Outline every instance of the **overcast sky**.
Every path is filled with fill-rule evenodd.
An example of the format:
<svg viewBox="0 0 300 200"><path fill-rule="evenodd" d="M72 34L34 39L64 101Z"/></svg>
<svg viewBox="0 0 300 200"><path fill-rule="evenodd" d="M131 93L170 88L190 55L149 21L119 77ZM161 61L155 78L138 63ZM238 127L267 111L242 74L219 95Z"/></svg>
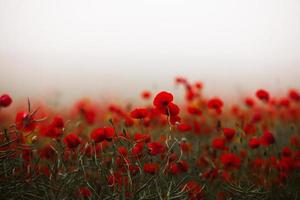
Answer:
<svg viewBox="0 0 300 200"><path fill-rule="evenodd" d="M202 80L206 85L206 94L213 95L230 96L252 91L259 87L264 87L275 93L279 93L290 87L300 87L300 0L292 0L188 0L97 0L93 1L59 0L0 0L0 93L8 92L18 97L54 94L59 90L65 99L73 99L85 95L99 97L109 93L127 97L137 94L143 89L166 89L171 90L174 76L179 75L186 76L192 80Z"/></svg>

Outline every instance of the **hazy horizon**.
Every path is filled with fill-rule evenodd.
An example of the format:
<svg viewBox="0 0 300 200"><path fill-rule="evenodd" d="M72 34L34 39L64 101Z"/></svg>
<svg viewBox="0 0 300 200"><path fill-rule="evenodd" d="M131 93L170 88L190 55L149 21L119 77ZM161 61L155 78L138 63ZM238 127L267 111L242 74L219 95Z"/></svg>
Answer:
<svg viewBox="0 0 300 200"><path fill-rule="evenodd" d="M292 87L299 88L300 60L300 2L296 0L239 1L235 0L219 1L185 1L181 0L151 1L71 1L55 1L51 0L39 1L32 0L24 1L0 0L0 92L8 92L17 98L40 95L45 97L61 92L63 101L75 100L83 96L100 97L107 96L118 96L126 98L136 98L143 89L154 90L174 90L173 81L175 76L184 76L194 81L199 80L205 83L205 93L212 96L218 95L226 98L238 96L242 93L252 93L257 88L265 88L274 93L281 93Z"/></svg>

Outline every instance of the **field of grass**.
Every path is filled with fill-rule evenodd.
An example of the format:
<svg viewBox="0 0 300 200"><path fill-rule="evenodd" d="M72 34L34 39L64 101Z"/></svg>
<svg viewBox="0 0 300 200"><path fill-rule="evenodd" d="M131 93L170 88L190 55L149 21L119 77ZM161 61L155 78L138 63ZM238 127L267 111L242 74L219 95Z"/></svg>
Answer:
<svg viewBox="0 0 300 200"><path fill-rule="evenodd" d="M296 199L300 199L300 95L296 89L291 89L281 96L274 96L264 89L258 89L238 103L223 102L220 97L206 97L203 93L203 86L201 82L192 83L184 78L176 78L175 84L185 91L184 102L175 102L176 95L164 90L154 93L150 91L142 91L140 103L103 103L88 99L82 99L67 108L54 108L46 104L27 102L22 102L23 107L11 111L11 107L16 103L11 95L3 94L0 98L0 199L144 199L177 200L188 199L215 199L219 200L232 199Z"/></svg>

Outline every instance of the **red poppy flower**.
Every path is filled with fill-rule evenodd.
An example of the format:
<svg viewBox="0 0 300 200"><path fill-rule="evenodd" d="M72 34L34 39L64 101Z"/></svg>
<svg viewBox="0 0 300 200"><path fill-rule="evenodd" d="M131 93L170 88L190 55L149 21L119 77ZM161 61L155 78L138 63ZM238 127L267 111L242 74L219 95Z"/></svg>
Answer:
<svg viewBox="0 0 300 200"><path fill-rule="evenodd" d="M89 124L93 124L95 122L96 118L96 107L90 103L91 102L85 100L81 100L76 104L76 108L77 112L78 112L84 117L85 121Z"/></svg>
<svg viewBox="0 0 300 200"><path fill-rule="evenodd" d="M232 153L225 153L227 154L222 154L220 160L221 158L221 161L224 166L224 168L229 169L239 169L241 162L241 161L239 157Z"/></svg>
<svg viewBox="0 0 300 200"><path fill-rule="evenodd" d="M158 93L155 97L153 102L154 106L160 108L168 106L173 100L173 96L172 94L165 91L161 91L163 92Z"/></svg>
<svg viewBox="0 0 300 200"><path fill-rule="evenodd" d="M12 102L12 98L7 94L2 94L4 95L0 96L0 107L8 107Z"/></svg>
<svg viewBox="0 0 300 200"><path fill-rule="evenodd" d="M181 122L181 118L177 115L175 116L171 116L170 119L170 123L173 125L175 125Z"/></svg>
<svg viewBox="0 0 300 200"><path fill-rule="evenodd" d="M212 147L215 149L221 150L225 150L226 149L225 144L225 140L222 138L216 138L212 140Z"/></svg>
<svg viewBox="0 0 300 200"><path fill-rule="evenodd" d="M164 147L160 142L150 142L152 143L148 143L147 145L148 151L149 149L149 154L154 156L159 154L164 153L165 149L165 145Z"/></svg>
<svg viewBox="0 0 300 200"><path fill-rule="evenodd" d="M236 133L234 129L228 128L223 128L223 132L225 137L226 137L226 139L230 140L234 137L235 133Z"/></svg>
<svg viewBox="0 0 300 200"><path fill-rule="evenodd" d="M260 145L260 140L254 137L250 139L249 138L248 146L252 149L258 148Z"/></svg>
<svg viewBox="0 0 300 200"><path fill-rule="evenodd" d="M151 96L151 92L147 91L143 91L141 95L143 99L149 99Z"/></svg>
<svg viewBox="0 0 300 200"><path fill-rule="evenodd" d="M142 119L146 118L148 114L148 110L145 108L137 108L133 110L130 114L131 117L135 119Z"/></svg>
<svg viewBox="0 0 300 200"><path fill-rule="evenodd" d="M261 121L262 119L263 118L261 113L257 112L258 113L254 113L252 117L252 123L256 123Z"/></svg>
<svg viewBox="0 0 300 200"><path fill-rule="evenodd" d="M77 135L73 133L72 133L68 135L63 139L65 140L63 140L65 144L66 144L68 148L73 149L77 148L78 146L81 142L80 138Z"/></svg>
<svg viewBox="0 0 300 200"><path fill-rule="evenodd" d="M170 102L167 106L163 107L157 107L157 108L160 112L161 113L165 115L172 116L176 116L178 115L180 110L178 106L175 104L171 102L171 104Z"/></svg>
<svg viewBox="0 0 300 200"><path fill-rule="evenodd" d="M281 153L283 157L290 157L292 154L292 150L288 147L283 147L282 152L283 153Z"/></svg>
<svg viewBox="0 0 300 200"><path fill-rule="evenodd" d="M118 151L121 155L125 157L126 155L127 157L128 152L126 147L122 146L120 146L119 148L118 146Z"/></svg>
<svg viewBox="0 0 300 200"><path fill-rule="evenodd" d="M115 133L115 132L114 128L110 127L105 127L107 128L98 128L93 130L90 136L92 140L96 143L97 143L101 142L105 140L107 141L111 141Z"/></svg>
<svg viewBox="0 0 300 200"><path fill-rule="evenodd" d="M145 163L143 169L145 173L154 174L158 172L159 170L159 164L157 163Z"/></svg>
<svg viewBox="0 0 300 200"><path fill-rule="evenodd" d="M92 194L91 190L87 187L82 187L80 188L79 188L78 192L80 196L85 197L90 197Z"/></svg>
<svg viewBox="0 0 300 200"><path fill-rule="evenodd" d="M186 84L187 82L187 80L185 78L181 77L176 77L175 79L175 83L178 84Z"/></svg>
<svg viewBox="0 0 300 200"><path fill-rule="evenodd" d="M61 128L60 129L64 128L64 121L62 117L60 116L55 116L52 121L51 125L57 128Z"/></svg>
<svg viewBox="0 0 300 200"><path fill-rule="evenodd" d="M188 113L192 114L193 115L202 115L202 111L201 110L197 108L192 106L188 106L187 109Z"/></svg>
<svg viewBox="0 0 300 200"><path fill-rule="evenodd" d="M181 172L179 167L178 167L177 163L171 163L169 167L170 174L171 173L175 175L179 174Z"/></svg>
<svg viewBox="0 0 300 200"><path fill-rule="evenodd" d="M253 107L255 104L254 98L253 100L251 97L247 97L249 98L246 98L244 102L245 102L245 104L249 107Z"/></svg>
<svg viewBox="0 0 300 200"><path fill-rule="evenodd" d="M105 127L103 128L102 128L104 132L105 136L105 140L108 141L112 141L113 138L115 134L115 129L112 127Z"/></svg>
<svg viewBox="0 0 300 200"><path fill-rule="evenodd" d="M182 173L183 172L187 172L189 169L189 165L187 161L183 160L179 160L177 163L178 166Z"/></svg>
<svg viewBox="0 0 300 200"><path fill-rule="evenodd" d="M293 101L299 102L300 100L300 96L299 92L294 89L292 89L289 91L289 95L290 99L295 100Z"/></svg>
<svg viewBox="0 0 300 200"><path fill-rule="evenodd" d="M250 124L246 124L243 128L244 132L248 135L255 134L256 132L256 126L252 124L248 123Z"/></svg>
<svg viewBox="0 0 300 200"><path fill-rule="evenodd" d="M94 129L91 134L90 136L92 140L96 143L98 143L104 141L106 138L106 136L103 128L96 128L98 129Z"/></svg>
<svg viewBox="0 0 300 200"><path fill-rule="evenodd" d="M169 171L173 174L175 175L181 173L187 172L189 168L189 166L188 162L184 160L181 160L175 163L171 163L169 167Z"/></svg>
<svg viewBox="0 0 300 200"><path fill-rule="evenodd" d="M204 198L204 193L202 187L195 181L191 180L187 182L184 186L185 190L187 191L189 195L189 199L192 200L200 200Z"/></svg>
<svg viewBox="0 0 300 200"><path fill-rule="evenodd" d="M36 126L36 124L34 120L32 115L31 115L26 112L18 112L16 116L15 122L18 130L21 131L30 132L34 130Z"/></svg>
<svg viewBox="0 0 300 200"><path fill-rule="evenodd" d="M197 92L196 94L191 87L188 89L187 89L185 97L187 101L191 101L197 96Z"/></svg>
<svg viewBox="0 0 300 200"><path fill-rule="evenodd" d="M177 127L178 131L183 132L187 132L192 130L192 126L191 125L182 123L183 124L179 124Z"/></svg>
<svg viewBox="0 0 300 200"><path fill-rule="evenodd" d="M260 89L258 90L257 90L256 94L257 98L263 101L269 101L270 96L269 95L269 94L266 90Z"/></svg>
<svg viewBox="0 0 300 200"><path fill-rule="evenodd" d="M279 101L279 106L287 108L290 106L290 100L287 98L281 98Z"/></svg>
<svg viewBox="0 0 300 200"><path fill-rule="evenodd" d="M213 98L209 100L207 106L208 104L208 108L210 109L214 109L217 113L221 113L221 110L223 106L223 101L221 99L217 98Z"/></svg>
<svg viewBox="0 0 300 200"><path fill-rule="evenodd" d="M196 81L194 85L195 87L195 88L199 89L199 90L203 88L203 83L199 81L197 81L197 83Z"/></svg>
<svg viewBox="0 0 300 200"><path fill-rule="evenodd" d="M125 120L125 125L128 127L130 127L134 125L134 120L132 118L128 117L126 117Z"/></svg>
<svg viewBox="0 0 300 200"><path fill-rule="evenodd" d="M144 144L142 143L137 143L132 149L131 151L133 155L137 156L141 154L143 150L144 146Z"/></svg>
<svg viewBox="0 0 300 200"><path fill-rule="evenodd" d="M263 135L260 137L260 141L262 145L267 146L271 145L271 144L275 143L275 139L272 133L268 131L264 131Z"/></svg>

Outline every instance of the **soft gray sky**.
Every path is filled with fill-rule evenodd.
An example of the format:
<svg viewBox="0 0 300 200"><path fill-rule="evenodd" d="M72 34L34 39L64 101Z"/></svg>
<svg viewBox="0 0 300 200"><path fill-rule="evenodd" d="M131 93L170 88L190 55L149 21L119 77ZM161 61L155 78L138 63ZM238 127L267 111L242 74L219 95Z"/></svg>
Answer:
<svg viewBox="0 0 300 200"><path fill-rule="evenodd" d="M186 76L193 80L202 80L206 85L206 92L210 95L220 94L224 96L238 95L242 91L252 91L259 87L264 87L274 92L280 92L289 87L300 87L300 0L294 0L164 0L102 0L69 0L0 0L0 92L10 92L16 97L54 94L56 90L62 92L64 99L74 99L83 95L100 96L106 90L128 97L138 93L143 89L172 89L173 78L177 75Z"/></svg>

